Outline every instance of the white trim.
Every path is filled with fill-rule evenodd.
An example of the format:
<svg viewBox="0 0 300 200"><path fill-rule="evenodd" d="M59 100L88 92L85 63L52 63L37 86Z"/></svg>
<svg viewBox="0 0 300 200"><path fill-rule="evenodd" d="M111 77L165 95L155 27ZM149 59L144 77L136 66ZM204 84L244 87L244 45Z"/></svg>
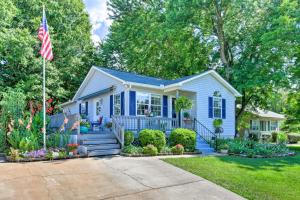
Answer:
<svg viewBox="0 0 300 200"><path fill-rule="evenodd" d="M70 101L72 100L59 104L61 105L58 106L62 107L76 103L76 101Z"/></svg>
<svg viewBox="0 0 300 200"><path fill-rule="evenodd" d="M207 75L210 74L216 78L222 85L228 88L231 93L232 93L237 97L241 97L242 95L234 88L221 76L215 71L214 70L210 70L210 71L205 72L196 76L190 78L186 80L182 81L178 83L172 84L165 87L166 90L175 87L181 87L182 85L183 84L191 81L202 77Z"/></svg>
<svg viewBox="0 0 300 200"><path fill-rule="evenodd" d="M129 87L134 86L138 86L147 88L156 89L163 90L165 87L163 85L159 86L149 85L151 84L146 84L131 82L126 82L123 84L128 84L131 86Z"/></svg>
<svg viewBox="0 0 300 200"><path fill-rule="evenodd" d="M151 104L152 106L151 99L152 95L155 95L160 96L160 100L161 104L160 106L161 108L160 115L158 116L153 116L156 117L162 117L163 115L163 95L161 94L157 94L150 92L142 92L136 91L136 116L146 116L144 115L138 115L137 111L138 109L137 99L138 93L143 94L147 94L149 97L148 111L149 109L151 113Z"/></svg>
<svg viewBox="0 0 300 200"><path fill-rule="evenodd" d="M123 83L124 84L127 82L117 77L110 74L95 66L93 66L91 67L102 73L110 77Z"/></svg>

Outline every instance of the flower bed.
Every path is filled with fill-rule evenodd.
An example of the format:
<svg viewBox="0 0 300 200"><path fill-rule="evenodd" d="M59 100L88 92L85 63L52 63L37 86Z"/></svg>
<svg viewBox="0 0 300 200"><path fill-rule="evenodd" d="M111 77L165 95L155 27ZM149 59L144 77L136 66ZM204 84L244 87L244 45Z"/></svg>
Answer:
<svg viewBox="0 0 300 200"><path fill-rule="evenodd" d="M195 150L194 146L195 144L195 133L187 129L176 129L172 131L173 133L172 138L171 135L168 141L165 137L165 134L159 130L154 130L144 129L139 133L139 137L137 138L135 143L134 140L134 136L132 132L125 132L125 146L123 147L121 155L131 157L155 156L178 155L191 155L200 154L201 152Z"/></svg>
<svg viewBox="0 0 300 200"><path fill-rule="evenodd" d="M59 157L51 159L44 157L39 157L35 158L29 157L25 158L21 158L18 160L13 159L11 156L6 156L6 161L9 162L30 162L41 161L45 161L62 160L69 159L82 158L86 158L89 156L85 155L81 155L77 154L79 155L68 155L65 157L61 158Z"/></svg>
<svg viewBox="0 0 300 200"><path fill-rule="evenodd" d="M228 154L231 155L254 158L266 158L275 157L290 156L295 155L295 153L290 151L284 143L275 144L265 143L260 143L250 140L233 140L228 142Z"/></svg>

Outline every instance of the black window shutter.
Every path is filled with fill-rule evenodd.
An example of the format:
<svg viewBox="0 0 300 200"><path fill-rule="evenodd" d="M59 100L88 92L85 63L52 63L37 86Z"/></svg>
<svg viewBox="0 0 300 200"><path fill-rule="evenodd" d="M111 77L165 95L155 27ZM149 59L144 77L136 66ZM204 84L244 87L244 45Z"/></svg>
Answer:
<svg viewBox="0 0 300 200"><path fill-rule="evenodd" d="M213 98L212 97L208 97L208 102L209 100L208 105L208 116L209 118L213 118Z"/></svg>
<svg viewBox="0 0 300 200"><path fill-rule="evenodd" d="M85 114L88 116L88 102L85 102L86 112Z"/></svg>
<svg viewBox="0 0 300 200"><path fill-rule="evenodd" d="M226 119L226 99L222 99L222 119Z"/></svg>

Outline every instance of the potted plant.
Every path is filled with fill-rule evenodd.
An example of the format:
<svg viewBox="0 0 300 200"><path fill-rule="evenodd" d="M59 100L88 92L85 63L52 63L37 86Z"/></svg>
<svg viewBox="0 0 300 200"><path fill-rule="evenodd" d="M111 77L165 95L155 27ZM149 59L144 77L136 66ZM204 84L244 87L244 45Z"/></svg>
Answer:
<svg viewBox="0 0 300 200"><path fill-rule="evenodd" d="M71 155L76 155L77 153L78 144L74 143L69 144L66 146L68 146L69 154L69 155L73 156Z"/></svg>
<svg viewBox="0 0 300 200"><path fill-rule="evenodd" d="M180 114L182 110L188 110L192 108L192 101L188 98L184 96L182 96L176 99L175 108L176 112L180 113L179 114L179 125L181 125L181 118Z"/></svg>
<svg viewBox="0 0 300 200"><path fill-rule="evenodd" d="M106 128L111 130L112 126L112 122L107 122L105 125Z"/></svg>
<svg viewBox="0 0 300 200"><path fill-rule="evenodd" d="M90 127L90 123L87 121L81 121L80 124L80 132L83 133L87 133Z"/></svg>
<svg viewBox="0 0 300 200"><path fill-rule="evenodd" d="M223 131L222 125L223 123L222 119L216 119L213 121L213 125L215 129L215 133L218 134L222 133Z"/></svg>
<svg viewBox="0 0 300 200"><path fill-rule="evenodd" d="M220 153L224 154L228 154L228 144L224 143L222 145L221 143L219 147Z"/></svg>

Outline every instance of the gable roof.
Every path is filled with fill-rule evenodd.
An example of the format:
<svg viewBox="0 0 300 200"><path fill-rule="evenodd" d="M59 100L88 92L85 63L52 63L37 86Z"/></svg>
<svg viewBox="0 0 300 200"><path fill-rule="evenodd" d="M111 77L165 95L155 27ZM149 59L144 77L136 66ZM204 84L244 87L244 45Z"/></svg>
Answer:
<svg viewBox="0 0 300 200"><path fill-rule="evenodd" d="M259 117L266 118L272 118L281 120L285 119L285 116L281 114L277 113L267 110L263 110L258 108L259 109L254 110L256 111L253 110L250 112Z"/></svg>
<svg viewBox="0 0 300 200"><path fill-rule="evenodd" d="M145 85L156 86L165 88L169 88L179 86L182 84L193 80L204 76L210 74L215 77L218 81L236 96L238 97L243 96L234 88L214 70L211 70L198 74L187 76L173 80L169 80L161 79L153 77L141 75L134 73L127 72L115 70L103 67L94 67L97 69L119 80L127 82L141 84Z"/></svg>

